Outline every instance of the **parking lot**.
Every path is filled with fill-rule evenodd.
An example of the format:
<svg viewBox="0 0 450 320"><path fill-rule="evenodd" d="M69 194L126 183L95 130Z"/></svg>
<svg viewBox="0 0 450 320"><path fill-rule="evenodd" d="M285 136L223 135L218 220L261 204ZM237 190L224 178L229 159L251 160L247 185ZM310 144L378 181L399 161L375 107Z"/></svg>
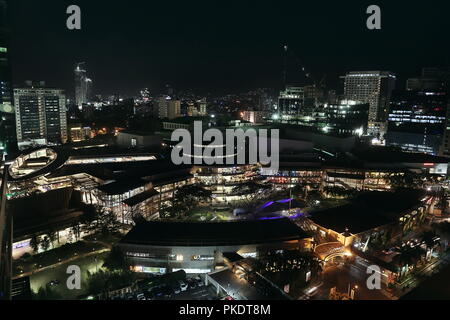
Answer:
<svg viewBox="0 0 450 320"><path fill-rule="evenodd" d="M201 278L189 278L181 282L183 285L176 281L175 282L167 283L152 287L139 289L131 293L119 296L112 297L111 300L214 300L218 299L216 293L216 289L212 286L206 286Z"/></svg>

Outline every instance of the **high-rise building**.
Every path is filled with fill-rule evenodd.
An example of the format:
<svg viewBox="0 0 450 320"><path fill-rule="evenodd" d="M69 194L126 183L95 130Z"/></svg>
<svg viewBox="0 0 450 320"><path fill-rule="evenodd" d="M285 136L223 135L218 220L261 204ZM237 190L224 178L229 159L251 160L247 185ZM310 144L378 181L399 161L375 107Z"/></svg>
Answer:
<svg viewBox="0 0 450 320"><path fill-rule="evenodd" d="M66 100L64 91L60 89L46 88L44 81L34 85L31 81L27 81L25 87L14 89L14 97L16 113L17 140L21 149L27 145L53 143L65 143L67 140L67 129Z"/></svg>
<svg viewBox="0 0 450 320"><path fill-rule="evenodd" d="M386 135L386 145L399 147L406 151L425 153L435 155L439 153L445 126L448 96L446 92L442 91L402 91L393 91L390 107L388 131Z"/></svg>
<svg viewBox="0 0 450 320"><path fill-rule="evenodd" d="M167 103L167 116L170 120L175 118L180 117L181 113L181 102L178 100L168 100Z"/></svg>
<svg viewBox="0 0 450 320"><path fill-rule="evenodd" d="M443 91L448 85L450 75L450 71L437 68L423 68L422 73L420 77L411 78L407 79L406 88L409 91Z"/></svg>
<svg viewBox="0 0 450 320"><path fill-rule="evenodd" d="M9 53L9 31L7 26L6 1L0 0L0 158L2 153L7 154L17 150L17 146L14 114L13 99Z"/></svg>
<svg viewBox="0 0 450 320"><path fill-rule="evenodd" d="M365 104L357 103L353 101L341 101L336 104L325 104L317 108L315 114L315 122L317 128L321 128L323 132L338 135L356 135L361 136L367 132L368 114L369 107L368 103Z"/></svg>
<svg viewBox="0 0 450 320"><path fill-rule="evenodd" d="M285 90L280 92L278 103L278 108L276 113L280 121L289 121L298 118L304 101L304 87L299 87L287 86Z"/></svg>
<svg viewBox="0 0 450 320"><path fill-rule="evenodd" d="M87 102L88 104L92 89L92 80L87 77L87 71L81 67L85 64L83 63L78 63L74 71L75 75L75 102L77 106L81 109L84 103L85 105Z"/></svg>
<svg viewBox="0 0 450 320"><path fill-rule="evenodd" d="M364 103L369 103L368 133L382 138L387 130L387 120L388 110L391 94L395 87L396 76L392 73L387 71L355 71L347 73L343 78L344 80L344 99Z"/></svg>
<svg viewBox="0 0 450 320"><path fill-rule="evenodd" d="M450 157L450 100L448 100L447 105L446 115L443 138L439 152L440 157L441 156Z"/></svg>
<svg viewBox="0 0 450 320"><path fill-rule="evenodd" d="M164 118L173 119L179 117L181 114L181 102L178 100L171 100L170 97L161 97L154 102L157 110L158 110L158 117L161 119L166 119Z"/></svg>
<svg viewBox="0 0 450 320"><path fill-rule="evenodd" d="M203 98L197 101L197 115L202 116L208 115L207 114L207 103L206 98Z"/></svg>

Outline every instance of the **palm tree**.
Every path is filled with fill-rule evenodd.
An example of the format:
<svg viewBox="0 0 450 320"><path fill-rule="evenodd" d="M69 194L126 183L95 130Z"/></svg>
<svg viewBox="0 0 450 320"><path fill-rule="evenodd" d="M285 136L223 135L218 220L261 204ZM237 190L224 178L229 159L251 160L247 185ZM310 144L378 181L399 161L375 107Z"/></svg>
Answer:
<svg viewBox="0 0 450 320"><path fill-rule="evenodd" d="M432 255L434 249L438 243L437 239L438 237L436 233L436 232L430 230L423 232L420 236L420 238L423 244L426 246L427 250L430 250Z"/></svg>
<svg viewBox="0 0 450 320"><path fill-rule="evenodd" d="M443 240L444 238L444 250L446 250L450 239L450 222L446 221L435 225L437 232L441 237Z"/></svg>
<svg viewBox="0 0 450 320"><path fill-rule="evenodd" d="M34 233L31 237L30 242L30 246L33 250L34 253L37 253L39 249L40 243L40 238L35 234Z"/></svg>
<svg viewBox="0 0 450 320"><path fill-rule="evenodd" d="M75 239L77 242L80 238L81 232L81 227L79 222L74 222L71 227L71 229L75 237Z"/></svg>
<svg viewBox="0 0 450 320"><path fill-rule="evenodd" d="M56 231L52 230L48 230L46 235L48 238L52 247L53 250L54 247L54 242L56 239L57 238Z"/></svg>
<svg viewBox="0 0 450 320"><path fill-rule="evenodd" d="M411 251L411 247L407 246L403 246L398 249L398 254L393 258L393 262L399 267L400 271L399 278L401 278L405 275L406 275L407 271L404 273L402 272L406 269L407 270L410 265L412 265L414 261L413 256Z"/></svg>

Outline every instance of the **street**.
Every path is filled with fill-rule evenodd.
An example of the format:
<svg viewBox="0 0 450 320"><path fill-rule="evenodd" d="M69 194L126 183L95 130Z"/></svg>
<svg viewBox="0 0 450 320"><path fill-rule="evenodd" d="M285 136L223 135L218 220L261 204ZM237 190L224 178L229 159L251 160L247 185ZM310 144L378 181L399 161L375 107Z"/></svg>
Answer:
<svg viewBox="0 0 450 320"><path fill-rule="evenodd" d="M329 299L330 288L336 287L336 290L341 293L348 293L349 285L353 288L357 286L355 293L355 300L390 300L390 297L386 294L384 290L368 290L366 283L367 279L366 268L356 263L344 264L346 265L330 266L324 271L322 280L324 284L317 289L315 294L310 298L314 300L325 300Z"/></svg>

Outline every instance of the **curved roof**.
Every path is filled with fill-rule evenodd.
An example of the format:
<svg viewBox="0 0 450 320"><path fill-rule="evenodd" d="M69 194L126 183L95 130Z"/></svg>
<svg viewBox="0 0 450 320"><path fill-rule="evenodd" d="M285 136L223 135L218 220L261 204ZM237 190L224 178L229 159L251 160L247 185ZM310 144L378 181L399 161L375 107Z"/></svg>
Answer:
<svg viewBox="0 0 450 320"><path fill-rule="evenodd" d="M45 175L59 168L65 164L68 158L68 154L60 149L58 148L49 148L40 146L42 147L38 147L31 149L27 150L16 158L14 162L19 158L44 149L49 149L55 153L56 153L56 158L51 162L47 165L31 173L18 177L14 177L10 172L8 181L13 182L18 182L36 178L40 176ZM11 165L10 168L11 171Z"/></svg>
<svg viewBox="0 0 450 320"><path fill-rule="evenodd" d="M137 224L120 242L120 244L153 245L156 246L217 246L240 245L272 243L305 239L310 237L308 234L287 218L271 220L247 220L232 222L209 223L189 222L174 222L148 221Z"/></svg>

